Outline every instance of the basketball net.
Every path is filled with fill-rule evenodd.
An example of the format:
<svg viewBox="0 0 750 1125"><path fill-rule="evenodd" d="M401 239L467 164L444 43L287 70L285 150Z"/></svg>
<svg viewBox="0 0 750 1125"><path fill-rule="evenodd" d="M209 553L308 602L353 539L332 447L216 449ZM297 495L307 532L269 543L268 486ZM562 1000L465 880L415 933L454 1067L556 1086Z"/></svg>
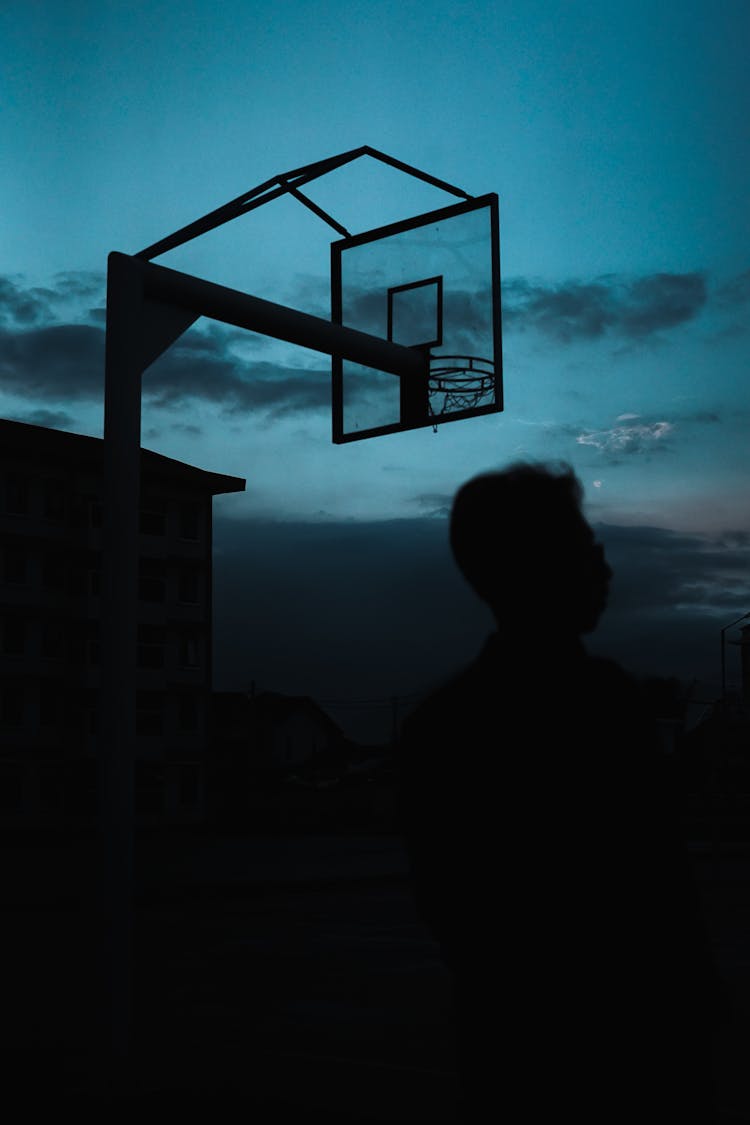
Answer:
<svg viewBox="0 0 750 1125"><path fill-rule="evenodd" d="M437 432L437 422L441 415L474 409L484 404L483 400L493 401L495 390L494 366L491 360L479 357L460 355L432 355L430 360L429 385L429 413L433 420L433 431Z"/></svg>

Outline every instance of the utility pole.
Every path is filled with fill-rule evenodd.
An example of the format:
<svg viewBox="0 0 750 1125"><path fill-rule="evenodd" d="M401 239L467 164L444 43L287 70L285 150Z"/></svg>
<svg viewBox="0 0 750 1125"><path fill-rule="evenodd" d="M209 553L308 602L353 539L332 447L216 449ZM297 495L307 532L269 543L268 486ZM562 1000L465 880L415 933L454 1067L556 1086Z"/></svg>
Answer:
<svg viewBox="0 0 750 1125"><path fill-rule="evenodd" d="M728 629L732 628L740 622L750 617L750 612L747 612L735 620L724 626L721 630L721 703L722 715L724 712L726 701L726 655L725 635Z"/></svg>

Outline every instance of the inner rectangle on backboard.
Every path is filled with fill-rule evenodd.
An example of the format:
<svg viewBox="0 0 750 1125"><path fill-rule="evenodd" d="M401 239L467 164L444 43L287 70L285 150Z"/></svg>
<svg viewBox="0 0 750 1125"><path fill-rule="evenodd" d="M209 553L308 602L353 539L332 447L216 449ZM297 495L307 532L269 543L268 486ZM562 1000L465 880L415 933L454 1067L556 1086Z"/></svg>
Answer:
<svg viewBox="0 0 750 1125"><path fill-rule="evenodd" d="M389 288L387 292L388 308L388 340L408 347L434 347L442 344L442 304L443 296L442 275Z"/></svg>
<svg viewBox="0 0 750 1125"><path fill-rule="evenodd" d="M333 356L333 441L343 442L502 410L502 368L498 199L492 194L331 243L332 321L394 342L430 352L430 375L428 393L416 399L425 403L425 409L403 413L404 403L415 398L400 393L400 377L376 372L338 356Z"/></svg>

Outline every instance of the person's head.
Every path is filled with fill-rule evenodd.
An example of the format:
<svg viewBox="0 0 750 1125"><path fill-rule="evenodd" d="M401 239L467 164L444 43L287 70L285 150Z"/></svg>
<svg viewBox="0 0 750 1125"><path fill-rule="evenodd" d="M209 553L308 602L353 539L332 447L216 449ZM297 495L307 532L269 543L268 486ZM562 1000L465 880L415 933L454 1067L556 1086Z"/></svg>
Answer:
<svg viewBox="0 0 750 1125"><path fill-rule="evenodd" d="M450 521L450 543L457 566L479 597L487 603L499 623L519 623L544 619L578 635L593 631L606 605L608 586L612 573L582 511L583 491L580 481L569 466L553 467L519 461L502 470L483 473L467 481L455 494Z"/></svg>

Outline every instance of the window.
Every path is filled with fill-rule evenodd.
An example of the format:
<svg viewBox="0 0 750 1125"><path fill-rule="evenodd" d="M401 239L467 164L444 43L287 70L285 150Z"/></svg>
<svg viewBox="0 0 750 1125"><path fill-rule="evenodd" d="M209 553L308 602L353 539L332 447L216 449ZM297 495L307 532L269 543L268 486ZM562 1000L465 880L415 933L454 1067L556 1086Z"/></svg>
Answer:
<svg viewBox="0 0 750 1125"><path fill-rule="evenodd" d="M185 732L194 731L198 729L198 703L194 694L185 694L180 697L178 707L178 724L180 731Z"/></svg>
<svg viewBox="0 0 750 1125"><path fill-rule="evenodd" d="M16 617L6 617L2 623L2 653L7 656L19 657L24 655L26 642L26 624L23 619Z"/></svg>
<svg viewBox="0 0 750 1125"><path fill-rule="evenodd" d="M140 510L140 533L150 535L164 535L166 530L166 504L164 500L152 497L145 497Z"/></svg>
<svg viewBox="0 0 750 1125"><path fill-rule="evenodd" d="M138 595L141 600L148 602L164 602L166 598L166 576L164 560L149 558L140 558L139 563L139 574Z"/></svg>
<svg viewBox="0 0 750 1125"><path fill-rule="evenodd" d="M145 737L161 736L163 733L163 717L161 713L155 711L153 712L140 712L137 714L136 727L136 732L138 736Z"/></svg>
<svg viewBox="0 0 750 1125"><path fill-rule="evenodd" d="M68 590L71 595L76 596L86 596L88 592L88 576L87 572L82 565L73 565L68 573Z"/></svg>
<svg viewBox="0 0 750 1125"><path fill-rule="evenodd" d="M63 481L56 479L48 479L44 481L43 494L43 509L44 515L47 519L57 521L64 521L66 513L66 486Z"/></svg>
<svg viewBox="0 0 750 1125"><path fill-rule="evenodd" d="M65 812L66 796L65 776L58 770L52 770L45 768L41 773L39 780L39 795L41 807L46 816L58 816Z"/></svg>
<svg viewBox="0 0 750 1125"><path fill-rule="evenodd" d="M199 788L199 771L197 765L186 765L181 768L179 779L179 797L181 805L190 806L194 806L198 804Z"/></svg>
<svg viewBox="0 0 750 1125"><path fill-rule="evenodd" d="M153 575L145 575L139 577L139 582L138 591L140 599L147 602L164 602L166 595L166 585L165 578Z"/></svg>
<svg viewBox="0 0 750 1125"><path fill-rule="evenodd" d="M88 638L85 630L79 622L68 631L67 644L67 651L66 655L71 664L83 665L87 662L88 656Z"/></svg>
<svg viewBox="0 0 750 1125"><path fill-rule="evenodd" d="M103 522L103 510L102 503L97 497L89 497L89 526L95 529L101 527Z"/></svg>
<svg viewBox="0 0 750 1125"><path fill-rule="evenodd" d="M93 703L88 706L86 711L89 735L95 736L98 734L99 724L99 708L97 703Z"/></svg>
<svg viewBox="0 0 750 1125"><path fill-rule="evenodd" d="M179 662L181 667L186 668L197 668L199 664L198 642L196 637L192 636L185 636L180 639L179 652Z"/></svg>
<svg viewBox="0 0 750 1125"><path fill-rule="evenodd" d="M79 495L73 495L70 500L69 509L71 526L78 529L82 529L87 527L89 522L88 505L88 501Z"/></svg>
<svg viewBox="0 0 750 1125"><path fill-rule="evenodd" d="M180 538L187 540L196 541L200 539L202 519L201 505L195 503L183 504L180 509Z"/></svg>
<svg viewBox="0 0 750 1125"><path fill-rule="evenodd" d="M15 726L23 725L25 705L24 686L18 685L7 685L2 688L2 695L0 695L0 721L8 725Z"/></svg>
<svg viewBox="0 0 750 1125"><path fill-rule="evenodd" d="M9 473L6 478L5 497L5 509L7 513L16 514L28 514L29 508L29 481L27 477L19 473Z"/></svg>
<svg viewBox="0 0 750 1125"><path fill-rule="evenodd" d="M39 707L39 724L44 727L53 727L58 725L61 713L60 688L55 684L42 682L40 686Z"/></svg>
<svg viewBox="0 0 750 1125"><path fill-rule="evenodd" d="M65 655L65 629L61 622L48 622L44 624L42 638L42 656L48 659L62 659Z"/></svg>
<svg viewBox="0 0 750 1125"><path fill-rule="evenodd" d="M20 811L23 801L23 765L14 763L3 763L0 767L0 811L4 813L11 813Z"/></svg>
<svg viewBox="0 0 750 1125"><path fill-rule="evenodd" d="M9 656L20 656L24 655L26 646L26 622L21 619L15 618L7 618L4 624L3 633L3 652Z"/></svg>
<svg viewBox="0 0 750 1125"><path fill-rule="evenodd" d="M137 667L145 669L159 669L164 667L165 661L165 649L166 633L163 625L141 624L138 628L137 659Z"/></svg>
<svg viewBox="0 0 750 1125"><path fill-rule="evenodd" d="M178 590L178 599L180 603L196 605L199 603L199 591L200 587L199 578L199 572L194 569L187 569L180 572Z"/></svg>
<svg viewBox="0 0 750 1125"><path fill-rule="evenodd" d="M164 728L164 692L155 691L139 690L137 694L136 731L139 736L158 736L163 734Z"/></svg>
<svg viewBox="0 0 750 1125"><path fill-rule="evenodd" d="M28 554L24 549L15 547L6 547L3 552L3 580L9 584L25 584L27 580L28 568Z"/></svg>
<svg viewBox="0 0 750 1125"><path fill-rule="evenodd" d="M165 802L164 781L161 771L150 763L143 762L138 764L136 772L135 795L135 804L137 816L158 817L163 815Z"/></svg>
<svg viewBox="0 0 750 1125"><path fill-rule="evenodd" d="M53 554L48 554L44 559L42 569L42 580L45 587L52 590L62 591L66 588L67 582L67 570L62 560L57 556Z"/></svg>
<svg viewBox="0 0 750 1125"><path fill-rule="evenodd" d="M84 697L80 692L72 694L68 693L61 699L62 725L71 738L85 737L88 732L86 703Z"/></svg>

